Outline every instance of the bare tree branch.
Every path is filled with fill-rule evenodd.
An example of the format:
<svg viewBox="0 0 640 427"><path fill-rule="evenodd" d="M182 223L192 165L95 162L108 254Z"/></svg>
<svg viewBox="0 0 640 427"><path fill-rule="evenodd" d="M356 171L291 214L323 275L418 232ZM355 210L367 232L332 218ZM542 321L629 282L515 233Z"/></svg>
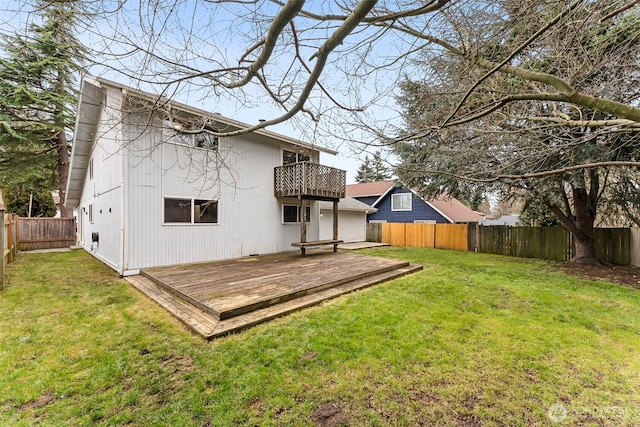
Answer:
<svg viewBox="0 0 640 427"><path fill-rule="evenodd" d="M545 171L532 173L515 175L511 174L501 174L495 175L489 178L476 178L471 176L458 174L443 170L421 169L406 167L402 167L402 170L413 173L420 173L430 175L444 175L464 181L476 183L492 183L500 181L510 180L514 181L545 177L576 171L595 168L616 167L627 167L640 168L640 162L624 161L609 161L605 162L597 162L577 165Z"/></svg>

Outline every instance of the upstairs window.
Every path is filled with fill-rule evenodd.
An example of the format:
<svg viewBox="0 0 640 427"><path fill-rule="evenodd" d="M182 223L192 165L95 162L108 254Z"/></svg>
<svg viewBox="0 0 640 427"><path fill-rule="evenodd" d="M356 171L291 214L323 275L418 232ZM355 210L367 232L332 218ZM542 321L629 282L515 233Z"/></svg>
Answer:
<svg viewBox="0 0 640 427"><path fill-rule="evenodd" d="M285 165L291 164L299 162L308 161L310 160L310 156L307 154L300 153L287 150L283 150L283 159L282 164Z"/></svg>
<svg viewBox="0 0 640 427"><path fill-rule="evenodd" d="M391 211L412 211L412 193L401 193L399 194L393 194L391 200Z"/></svg>
<svg viewBox="0 0 640 427"><path fill-rule="evenodd" d="M174 119L173 121L166 119L163 125L163 141L200 148L211 150L217 150L219 143L219 138L206 131L217 132L217 130L207 126L203 127Z"/></svg>

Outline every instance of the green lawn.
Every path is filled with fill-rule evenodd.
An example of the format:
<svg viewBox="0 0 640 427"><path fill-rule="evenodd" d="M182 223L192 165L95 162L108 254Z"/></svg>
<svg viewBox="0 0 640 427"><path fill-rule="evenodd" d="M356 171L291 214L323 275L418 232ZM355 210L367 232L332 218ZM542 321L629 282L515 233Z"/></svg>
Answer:
<svg viewBox="0 0 640 427"><path fill-rule="evenodd" d="M206 342L188 332L180 323L83 251L22 255L7 268L8 286L0 295L0 425L156 425L207 426L244 425L472 425L640 425L640 291L602 282L591 282L565 275L544 262L518 260L489 255L426 249L385 248L364 253L401 258L425 265L422 272L364 290L230 336Z"/></svg>

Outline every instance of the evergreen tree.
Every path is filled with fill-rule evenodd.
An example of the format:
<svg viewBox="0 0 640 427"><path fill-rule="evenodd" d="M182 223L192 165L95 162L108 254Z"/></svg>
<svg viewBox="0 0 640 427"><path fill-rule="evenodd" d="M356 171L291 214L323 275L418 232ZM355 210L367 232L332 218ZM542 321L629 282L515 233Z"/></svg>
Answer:
<svg viewBox="0 0 640 427"><path fill-rule="evenodd" d="M367 154L363 163L362 163L359 168L355 176L356 182L361 183L368 182L372 182L371 178L372 174L371 160Z"/></svg>
<svg viewBox="0 0 640 427"><path fill-rule="evenodd" d="M51 191L41 187L37 189L30 188L26 185L16 185L10 188L7 187L2 190L6 211L25 217L29 216L34 217L53 217L56 213L56 207L52 197Z"/></svg>
<svg viewBox="0 0 640 427"><path fill-rule="evenodd" d="M73 30L81 1L41 1L36 5L43 23L30 25L28 34L5 37L2 46L4 54L0 59L0 148L3 154L0 164L0 177L5 187L13 185L33 188L35 184L42 185L49 191L57 186L64 202L69 166L69 145L66 132L73 130L76 78L86 51L74 35ZM61 215L69 218L72 214L72 208L61 207Z"/></svg>
<svg viewBox="0 0 640 427"><path fill-rule="evenodd" d="M535 199L530 199L526 201L522 211L518 219L518 225L523 226L554 227L562 227L563 225L559 219L542 203Z"/></svg>
<svg viewBox="0 0 640 427"><path fill-rule="evenodd" d="M355 177L355 178L358 183L369 182L373 182L387 180L391 178L388 168L384 164L380 151L376 151L371 159L367 154L364 161L360 166Z"/></svg>

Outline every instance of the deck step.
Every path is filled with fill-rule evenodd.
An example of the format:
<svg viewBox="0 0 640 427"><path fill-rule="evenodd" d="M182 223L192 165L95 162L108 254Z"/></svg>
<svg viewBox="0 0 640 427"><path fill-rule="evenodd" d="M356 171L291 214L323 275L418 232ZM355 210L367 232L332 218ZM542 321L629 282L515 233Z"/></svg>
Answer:
<svg viewBox="0 0 640 427"><path fill-rule="evenodd" d="M385 273L397 271L398 269L407 267L409 265L408 261L377 269L372 271L348 277L330 281L295 292L289 292L283 293L276 298L270 296L266 296L257 302L219 311L220 320L225 320L245 314L254 312L261 309L279 305L288 301L296 300L305 296L320 293L328 289L334 289L344 284L354 283L354 281L365 280Z"/></svg>
<svg viewBox="0 0 640 427"><path fill-rule="evenodd" d="M421 270L423 266L414 264L408 264L400 268L382 272L372 276L364 277L310 294L305 295L221 321L217 319L209 313L200 309L196 306L159 286L157 283L142 275L125 277L127 281L140 291L155 301L176 317L197 334L205 338L210 339L236 331L315 305L332 298L390 280Z"/></svg>
<svg viewBox="0 0 640 427"><path fill-rule="evenodd" d="M208 313L200 309L194 305L159 286L155 282L144 276L140 275L124 277L128 282L141 292L156 302L181 321L194 332L201 336L206 338L212 335L216 327L220 322Z"/></svg>
<svg viewBox="0 0 640 427"><path fill-rule="evenodd" d="M409 274L422 270L424 266L415 264L410 264L392 271L388 271L372 276L362 278L330 288L271 306L225 320L221 321L207 338L210 339L259 324L290 313L319 304L324 301L337 297L341 295L365 288Z"/></svg>

